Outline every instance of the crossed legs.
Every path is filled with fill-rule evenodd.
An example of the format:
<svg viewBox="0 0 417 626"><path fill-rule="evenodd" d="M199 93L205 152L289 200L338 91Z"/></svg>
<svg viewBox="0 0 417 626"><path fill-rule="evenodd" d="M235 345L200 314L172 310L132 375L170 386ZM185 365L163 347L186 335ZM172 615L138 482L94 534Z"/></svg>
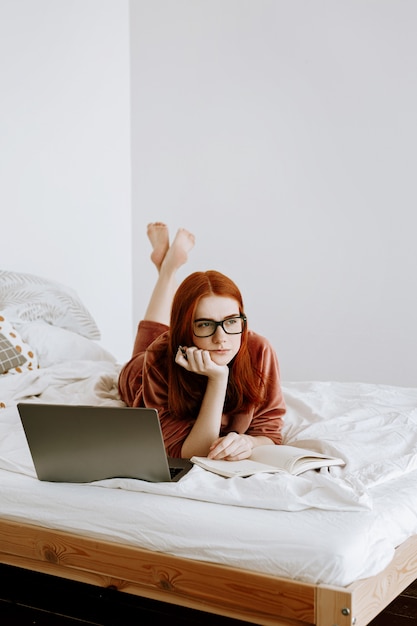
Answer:
<svg viewBox="0 0 417 626"><path fill-rule="evenodd" d="M173 241L170 246L168 229L166 225L160 222L148 224L147 233L152 246L151 259L158 271L158 277L152 293L143 319L169 325L172 303L177 287L176 272L188 260L188 254L194 246L195 238L193 234L182 228L178 230Z"/></svg>

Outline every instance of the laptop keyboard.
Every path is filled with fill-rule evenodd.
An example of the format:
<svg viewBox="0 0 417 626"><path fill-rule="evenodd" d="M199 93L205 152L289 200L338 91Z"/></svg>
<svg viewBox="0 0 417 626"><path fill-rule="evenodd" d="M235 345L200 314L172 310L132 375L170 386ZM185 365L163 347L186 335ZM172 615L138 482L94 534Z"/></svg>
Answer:
<svg viewBox="0 0 417 626"><path fill-rule="evenodd" d="M175 467L169 467L171 478L172 479L176 477L179 473L183 471L183 468Z"/></svg>

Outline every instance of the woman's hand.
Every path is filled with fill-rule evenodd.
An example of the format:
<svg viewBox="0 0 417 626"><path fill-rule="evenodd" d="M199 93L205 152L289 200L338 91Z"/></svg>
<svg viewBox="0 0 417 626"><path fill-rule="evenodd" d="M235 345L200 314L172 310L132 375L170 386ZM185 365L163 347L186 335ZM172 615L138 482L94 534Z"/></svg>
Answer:
<svg viewBox="0 0 417 626"><path fill-rule="evenodd" d="M250 457L254 446L254 439L248 435L233 432L215 440L210 447L208 458L213 459L220 459L233 461L240 460Z"/></svg>
<svg viewBox="0 0 417 626"><path fill-rule="evenodd" d="M194 346L187 348L180 346L178 349L175 359L176 363L188 371L203 375L213 380L220 378L226 375L228 378L229 370L227 365L217 365L211 358L209 350L202 350Z"/></svg>

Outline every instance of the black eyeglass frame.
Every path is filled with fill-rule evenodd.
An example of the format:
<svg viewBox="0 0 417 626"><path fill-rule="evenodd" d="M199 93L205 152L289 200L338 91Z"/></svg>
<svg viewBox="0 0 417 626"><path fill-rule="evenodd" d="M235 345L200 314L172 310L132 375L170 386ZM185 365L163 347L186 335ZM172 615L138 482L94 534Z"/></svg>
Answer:
<svg viewBox="0 0 417 626"><path fill-rule="evenodd" d="M218 327L221 326L224 332L229 335L238 335L243 333L245 329L247 321L247 317L243 314L239 314L241 315L232 316L221 321L217 321L203 318L194 320L193 327L193 335L199 338L205 338L213 336L216 332ZM194 323L203 321L210 322L215 325L213 332L208 335L197 335L194 330ZM233 319L241 319L243 323L242 329L237 332L230 332L225 329L224 323Z"/></svg>

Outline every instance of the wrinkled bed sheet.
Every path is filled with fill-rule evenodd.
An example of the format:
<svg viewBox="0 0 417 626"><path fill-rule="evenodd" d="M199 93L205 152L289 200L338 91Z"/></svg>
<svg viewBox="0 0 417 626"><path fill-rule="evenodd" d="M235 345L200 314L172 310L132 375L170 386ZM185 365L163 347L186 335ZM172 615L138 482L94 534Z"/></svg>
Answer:
<svg viewBox="0 0 417 626"><path fill-rule="evenodd" d="M84 485L44 483L37 480L16 407L18 401L105 405L121 405L117 390L118 366L110 362L73 361L25 374L5 376L0 381L0 451L0 516L126 543L190 558L216 562L310 582L343 585L381 571L391 560L396 546L417 530L417 390L379 385L325 382L287 383L283 385L287 406L284 441L345 458L347 465L320 472L311 471L297 477L281 474L262 474L247 478L226 479L195 467L178 483L155 484L129 479L115 479Z"/></svg>

